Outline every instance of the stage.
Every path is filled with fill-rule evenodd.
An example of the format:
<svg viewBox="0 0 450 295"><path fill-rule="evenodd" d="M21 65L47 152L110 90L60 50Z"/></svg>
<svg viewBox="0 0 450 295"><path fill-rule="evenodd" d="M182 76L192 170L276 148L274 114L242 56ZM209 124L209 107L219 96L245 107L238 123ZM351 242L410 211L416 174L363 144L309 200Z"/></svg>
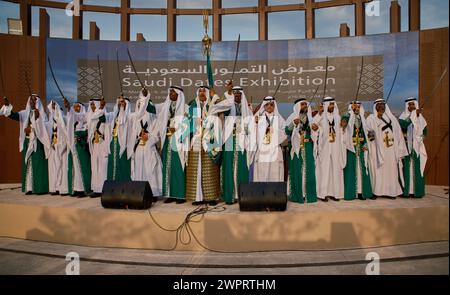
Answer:
<svg viewBox="0 0 450 295"><path fill-rule="evenodd" d="M388 199L320 202L312 204L298 204L289 202L286 212L240 212L238 204L231 205L219 204L219 208L225 208L220 212L209 212L202 216L195 216L189 224L195 237L187 235L187 231L180 231L181 240L176 245L176 250L186 250L207 251L203 246L211 250L227 252L244 252L274 250L330 250L377 247L436 241L448 241L449 229L449 199L442 186L426 186L427 195L421 199ZM155 222L166 229L173 230L180 226L188 213L196 208L190 204L165 204L160 200L150 208L151 215L147 210L115 210L102 208L99 198L75 198L67 196L27 196L22 194L17 184L2 184L0 188L0 236L14 238L85 246L168 250L173 248L177 240L176 231L164 231Z"/></svg>

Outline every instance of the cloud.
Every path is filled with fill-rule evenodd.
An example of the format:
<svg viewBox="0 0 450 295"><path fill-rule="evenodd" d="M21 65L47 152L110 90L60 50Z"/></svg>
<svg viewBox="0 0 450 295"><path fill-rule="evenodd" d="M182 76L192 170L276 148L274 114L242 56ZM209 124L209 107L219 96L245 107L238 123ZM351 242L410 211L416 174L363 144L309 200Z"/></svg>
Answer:
<svg viewBox="0 0 450 295"><path fill-rule="evenodd" d="M328 37L334 37L339 36L339 28L341 23L347 23L350 29L351 35L354 35L354 5L346 5L346 6L318 9L315 12L316 36L317 38Z"/></svg>

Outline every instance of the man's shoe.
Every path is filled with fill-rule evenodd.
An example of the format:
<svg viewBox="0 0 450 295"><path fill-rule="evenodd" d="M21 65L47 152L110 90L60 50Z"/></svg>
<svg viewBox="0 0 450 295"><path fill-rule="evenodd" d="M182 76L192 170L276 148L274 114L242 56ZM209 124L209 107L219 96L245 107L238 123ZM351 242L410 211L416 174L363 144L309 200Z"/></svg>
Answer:
<svg viewBox="0 0 450 295"><path fill-rule="evenodd" d="M324 202L328 202L328 197L324 197L326 198L321 199L323 198L319 198L320 200Z"/></svg>
<svg viewBox="0 0 450 295"><path fill-rule="evenodd" d="M208 204L208 205L212 206L216 206L217 205L217 201L215 200L211 200L213 201L209 201Z"/></svg>
<svg viewBox="0 0 450 295"><path fill-rule="evenodd" d="M173 198L168 198L163 202L166 203L171 203L177 201Z"/></svg>
<svg viewBox="0 0 450 295"><path fill-rule="evenodd" d="M178 199L174 202L176 202L176 204L181 204L186 203L186 200L184 199Z"/></svg>

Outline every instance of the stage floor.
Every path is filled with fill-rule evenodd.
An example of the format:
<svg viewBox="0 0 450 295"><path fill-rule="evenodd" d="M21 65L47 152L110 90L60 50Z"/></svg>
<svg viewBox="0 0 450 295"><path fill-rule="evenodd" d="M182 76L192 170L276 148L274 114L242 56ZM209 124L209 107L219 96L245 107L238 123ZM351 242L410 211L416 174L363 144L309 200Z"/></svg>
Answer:
<svg viewBox="0 0 450 295"><path fill-rule="evenodd" d="M155 222L167 229L174 230L182 224L186 215L197 207L187 204L165 204L160 200L150 208L151 216L147 210L115 210L102 208L99 198L75 198L67 196L27 196L22 194L17 184L2 184L0 188L0 236L41 241L88 246L153 249L167 250L174 247L178 250L205 250L204 246L211 250L229 252L240 251L292 250L336 249L376 247L431 241L448 241L448 209L449 199L442 186L426 186L427 195L421 199L389 199L319 202L311 204L300 204L289 202L286 212L240 212L238 204L231 205L219 204L218 208L225 208L220 212L209 212L204 215L195 217L190 224L194 237L181 230L177 244L176 232L162 230Z"/></svg>

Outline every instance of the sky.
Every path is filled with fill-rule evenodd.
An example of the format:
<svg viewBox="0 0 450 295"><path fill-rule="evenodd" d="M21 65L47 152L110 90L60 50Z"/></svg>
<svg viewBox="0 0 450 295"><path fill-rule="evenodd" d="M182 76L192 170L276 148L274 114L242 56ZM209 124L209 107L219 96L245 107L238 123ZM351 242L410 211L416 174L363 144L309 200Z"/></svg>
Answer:
<svg viewBox="0 0 450 295"><path fill-rule="evenodd" d="M339 24L346 22L350 29L350 35L355 35L354 12L354 7L350 5L341 7L318 9L315 16L316 30L316 38L335 37L339 35ZM304 12L298 11L268 13L268 36L269 40L282 39L305 39ZM222 21L223 28L222 37L224 41L237 39L237 35L241 33L241 40L258 40L258 14L236 14L223 16ZM143 33L147 41L166 41L166 17L159 15L131 15L131 40L135 40L138 32ZM85 12L83 22L83 38L88 39L89 35L89 21L96 21L100 29L100 40L120 40L120 16L116 14ZM448 27L449 19L449 0L421 0L421 29ZM203 34L202 16L177 16L177 39L184 41L196 41ZM58 9L47 9L50 16L50 36L58 38L70 38L72 30L72 19L66 15L64 10ZM366 34L389 33L389 10L390 0L379 0L380 16L366 16ZM0 33L7 33L7 18L19 18L19 5L0 0ZM212 0L177 0L177 8L211 8ZM166 7L166 0L131 0L131 7L162 8ZM248 6L257 6L257 0L222 0L224 8ZM408 0L398 0L402 8L401 19L401 31L408 31ZM32 35L38 35L39 25L39 7L32 7ZM112 6L120 6L120 0L84 0L84 4L92 4ZM277 5L303 3L303 0L268 0L269 5ZM61 2L70 2L67 0L51 0ZM324 0L315 0L319 2Z"/></svg>

